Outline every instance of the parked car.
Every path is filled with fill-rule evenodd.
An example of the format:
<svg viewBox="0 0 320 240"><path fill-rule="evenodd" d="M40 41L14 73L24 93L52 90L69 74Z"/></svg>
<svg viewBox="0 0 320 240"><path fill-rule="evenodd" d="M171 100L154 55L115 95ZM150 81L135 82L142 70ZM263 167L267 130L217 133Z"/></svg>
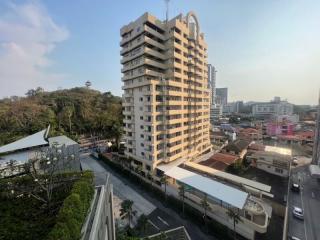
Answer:
<svg viewBox="0 0 320 240"><path fill-rule="evenodd" d="M289 236L288 239L291 240L302 240L300 238L293 236Z"/></svg>
<svg viewBox="0 0 320 240"><path fill-rule="evenodd" d="M297 166L299 162L298 161L297 157L293 157L292 162L293 165L296 166Z"/></svg>
<svg viewBox="0 0 320 240"><path fill-rule="evenodd" d="M297 219L303 220L304 218L304 214L302 209L298 207L294 207L293 212L294 217L299 218Z"/></svg>
<svg viewBox="0 0 320 240"><path fill-rule="evenodd" d="M291 188L292 191L296 192L300 192L300 185L296 183L292 183Z"/></svg>

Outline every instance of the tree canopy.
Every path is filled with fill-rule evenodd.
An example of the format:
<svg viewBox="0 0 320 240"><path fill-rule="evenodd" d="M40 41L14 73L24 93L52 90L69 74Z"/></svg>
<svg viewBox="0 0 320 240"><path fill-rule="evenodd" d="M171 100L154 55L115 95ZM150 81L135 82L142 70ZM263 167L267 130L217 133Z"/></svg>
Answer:
<svg viewBox="0 0 320 240"><path fill-rule="evenodd" d="M0 128L1 132L0 141L0 146L45 128L51 124L51 135L61 134L65 134L75 139L81 134L89 135L90 134L103 136L103 137L119 139L121 135L122 125L122 115L121 98L113 95L109 92L104 93L86 88L77 88L53 91L54 92L45 92L42 90L27 91L26 97L13 97L0 100Z"/></svg>

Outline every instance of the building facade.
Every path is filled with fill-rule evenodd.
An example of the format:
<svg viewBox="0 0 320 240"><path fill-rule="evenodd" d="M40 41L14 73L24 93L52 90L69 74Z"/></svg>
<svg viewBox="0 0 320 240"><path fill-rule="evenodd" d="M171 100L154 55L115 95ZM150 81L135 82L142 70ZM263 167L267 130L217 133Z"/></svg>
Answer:
<svg viewBox="0 0 320 240"><path fill-rule="evenodd" d="M216 103L221 105L226 106L228 102L228 88L216 88Z"/></svg>
<svg viewBox="0 0 320 240"><path fill-rule="evenodd" d="M82 235L81 240L116 240L115 222L114 215L113 190L113 186L110 179L110 175L107 175L105 184L103 185L96 186L93 200L92 200L90 208L85 222L82 227L81 231Z"/></svg>
<svg viewBox="0 0 320 240"><path fill-rule="evenodd" d="M256 116L264 116L291 115L293 114L293 104L290 103L285 100L281 100L279 97L275 97L273 101L268 102L264 103L257 103L252 106L252 114Z"/></svg>
<svg viewBox="0 0 320 240"><path fill-rule="evenodd" d="M215 121L219 120L220 116L221 118L223 114L223 109L222 105L214 104L216 105L212 105L210 109L210 120L213 125L214 122Z"/></svg>
<svg viewBox="0 0 320 240"><path fill-rule="evenodd" d="M208 87L210 90L210 105L213 106L216 104L215 97L216 99L216 71L215 67L211 64L208 64Z"/></svg>
<svg viewBox="0 0 320 240"><path fill-rule="evenodd" d="M148 13L144 14L136 20L121 28L121 52L123 91L124 137L126 142L125 155L136 160L135 162L142 166L142 170L153 170L160 163L167 163L182 158L193 159L205 152L210 150L209 127L210 95L208 87L207 56L207 45L204 39L204 34L200 32L200 27L196 15L192 11L185 16L181 14L169 21L161 21Z"/></svg>
<svg viewBox="0 0 320 240"><path fill-rule="evenodd" d="M313 153L312 164L320 166L320 92L319 95L319 99L317 115L316 124L314 139Z"/></svg>
<svg viewBox="0 0 320 240"><path fill-rule="evenodd" d="M292 156L291 150L277 147L270 146L266 146L264 150L258 151L254 151L249 154L248 153L247 160L252 163L250 164L253 166L266 172L283 177L288 177L289 175L290 164Z"/></svg>

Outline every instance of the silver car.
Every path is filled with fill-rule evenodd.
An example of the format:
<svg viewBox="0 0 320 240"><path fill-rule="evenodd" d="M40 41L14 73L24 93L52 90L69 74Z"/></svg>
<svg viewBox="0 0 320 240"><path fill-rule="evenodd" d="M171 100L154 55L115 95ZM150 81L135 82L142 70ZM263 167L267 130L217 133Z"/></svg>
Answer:
<svg viewBox="0 0 320 240"><path fill-rule="evenodd" d="M294 207L293 212L294 217L295 217L302 220L304 219L304 214L302 209L298 207Z"/></svg>

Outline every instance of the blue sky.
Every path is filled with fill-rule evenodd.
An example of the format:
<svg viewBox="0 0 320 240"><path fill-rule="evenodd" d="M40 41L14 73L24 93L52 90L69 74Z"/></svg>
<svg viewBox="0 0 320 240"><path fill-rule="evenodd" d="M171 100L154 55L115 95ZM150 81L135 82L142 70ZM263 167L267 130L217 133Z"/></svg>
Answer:
<svg viewBox="0 0 320 240"><path fill-rule="evenodd" d="M67 88L84 85L85 80L91 80L93 88L103 91L110 91L117 95L121 95L120 49L119 44L120 38L119 31L121 27L147 11L163 20L165 13L165 5L163 0L120 0L116 1L102 0L79 0L75 1L55 0L1 0L0 6L0 96L22 95L30 88L41 86L48 90L53 90L59 87ZM320 82L320 1L314 0L197 0L171 0L169 13L170 17L193 10L198 15L201 30L205 35L208 46L209 62L217 67L217 86L229 88L229 100L248 100L267 101L278 95L296 104L316 104Z"/></svg>

